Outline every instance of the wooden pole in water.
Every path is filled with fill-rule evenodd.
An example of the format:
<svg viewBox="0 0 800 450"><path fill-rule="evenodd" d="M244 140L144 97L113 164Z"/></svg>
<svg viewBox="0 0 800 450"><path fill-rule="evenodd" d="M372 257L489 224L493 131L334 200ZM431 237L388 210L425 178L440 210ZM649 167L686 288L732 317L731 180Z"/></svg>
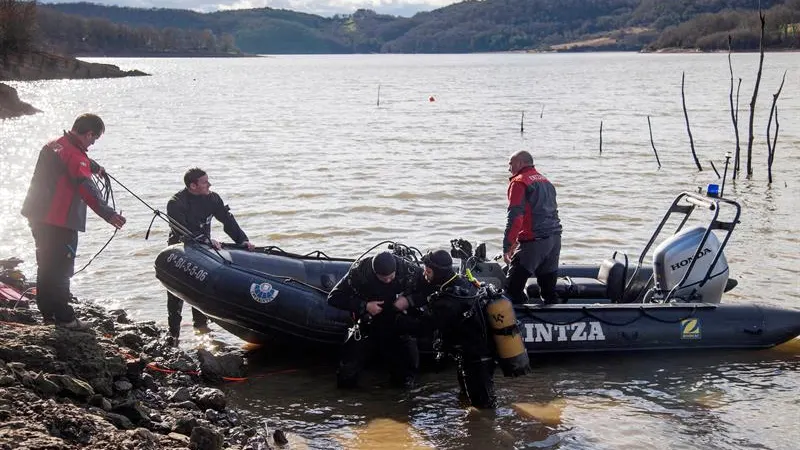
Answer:
<svg viewBox="0 0 800 450"><path fill-rule="evenodd" d="M685 99L685 92L684 88L685 84L685 71L682 74L682 80L681 89L683 110L685 118L688 135L689 136L691 149L694 160L699 171L702 171L702 168L696 154L688 116Z"/></svg>
<svg viewBox="0 0 800 450"><path fill-rule="evenodd" d="M379 84L378 88L377 99L376 106L379 106L380 104L380 93L381 85Z"/></svg>
<svg viewBox="0 0 800 450"><path fill-rule="evenodd" d="M602 154L602 145L603 141L602 139L603 125L603 121L601 120L599 135L599 151L601 156Z"/></svg>
<svg viewBox="0 0 800 450"><path fill-rule="evenodd" d="M768 183L772 184L772 167L774 159L775 148L777 143L777 139L779 128L777 105L776 104L785 82L786 71L785 70L781 83L777 92L773 96L773 100L770 113L767 129L768 162ZM773 116L774 114L776 127L774 139L771 143L770 141L770 132Z"/></svg>
<svg viewBox="0 0 800 450"><path fill-rule="evenodd" d="M762 73L764 57L764 43L765 21L765 16L761 8L760 0L759 2L759 16L761 24L760 45L760 58L756 81L750 104L749 133L748 137L747 162L747 179L751 178L753 173L752 166L752 146L754 138L753 133L753 129L754 115L758 92L760 84Z"/></svg>
<svg viewBox="0 0 800 450"><path fill-rule="evenodd" d="M540 114L540 120L543 116L543 113L545 106L543 103L542 108Z"/></svg>
<svg viewBox="0 0 800 450"><path fill-rule="evenodd" d="M648 115L647 117L650 136L650 140L658 165L659 170L661 166L661 165L654 142L652 133L652 129L651 125L650 116Z"/></svg>
<svg viewBox="0 0 800 450"><path fill-rule="evenodd" d="M520 133L523 134L524 132L524 112L523 110L521 116L520 129Z"/></svg>

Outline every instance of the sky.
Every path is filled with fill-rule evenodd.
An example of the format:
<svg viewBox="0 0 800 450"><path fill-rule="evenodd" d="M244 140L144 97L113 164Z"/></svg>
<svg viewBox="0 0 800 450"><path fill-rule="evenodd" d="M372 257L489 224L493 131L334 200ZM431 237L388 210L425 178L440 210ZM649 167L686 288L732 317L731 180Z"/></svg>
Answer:
<svg viewBox="0 0 800 450"><path fill-rule="evenodd" d="M459 0L157 0L82 0L92 3L141 8L164 8L187 9L205 12L221 10L256 8L267 7L310 13L328 17L337 14L349 14L360 8L373 10L381 14L388 14L409 17L420 11L428 11L458 2ZM45 0L41 3L73 3L81 0Z"/></svg>

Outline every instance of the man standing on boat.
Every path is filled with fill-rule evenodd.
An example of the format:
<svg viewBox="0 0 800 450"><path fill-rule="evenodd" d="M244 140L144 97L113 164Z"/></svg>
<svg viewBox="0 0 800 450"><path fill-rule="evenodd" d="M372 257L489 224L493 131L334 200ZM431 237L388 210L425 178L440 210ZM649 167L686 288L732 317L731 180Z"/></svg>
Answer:
<svg viewBox="0 0 800 450"><path fill-rule="evenodd" d="M349 333L342 349L342 355L337 373L337 385L341 388L353 388L357 386L359 375L370 356L379 352L390 369L392 384L409 389L413 387L419 364L419 357L416 339L408 334L400 334L395 327L395 317L414 304L413 295L425 284L422 268L387 251L355 262L347 273L329 293L328 302L331 306L351 312L356 323Z"/></svg>
<svg viewBox="0 0 800 450"><path fill-rule="evenodd" d="M54 323L58 326L74 330L87 330L90 326L77 319L73 309L68 303L71 297L70 281L73 274L78 241L78 232L85 232L87 205L99 216L119 230L126 222L125 218L108 205L92 180L92 174L103 174L105 169L87 156L88 149L105 131L104 123L99 116L92 114L83 114L76 119L71 130L58 139L46 144L40 152L29 188L21 212L28 220L36 245L37 273L37 305L46 323Z"/></svg>
<svg viewBox="0 0 800 450"><path fill-rule="evenodd" d="M211 222L214 217L223 224L225 233L236 243L244 246L251 252L254 248L225 203L218 194L210 191L211 184L205 171L199 168L191 168L184 175L185 188L174 195L167 204L167 213L170 218L187 229L192 236L185 236L176 228L172 226L168 240L168 245L179 243L183 239L197 238L208 241L215 249L220 249L222 245L218 241L211 239ZM182 317L183 300L168 292L167 299L169 333L172 338L173 345L177 345ZM207 330L208 319L203 313L192 307L193 323L195 329L202 330Z"/></svg>
<svg viewBox="0 0 800 450"><path fill-rule="evenodd" d="M559 220L555 188L550 181L538 172L534 166L531 154L526 151L518 151L509 158L509 171L511 175L508 191L509 202L506 228L503 243L504 260L508 266L507 281L507 293L515 304L527 303L528 299L524 291L528 278L535 274L543 302L549 304L558 302L555 287L557 279L561 242L562 225Z"/></svg>
<svg viewBox="0 0 800 450"><path fill-rule="evenodd" d="M437 336L434 340L434 350L454 355L457 362L459 382L471 405L477 408L496 408L496 402L493 377L495 366L493 347L478 289L472 282L454 271L452 257L445 249L427 253L423 258L425 280L433 287L434 291L424 302L420 302L409 314L398 315L396 321L399 329L417 335Z"/></svg>

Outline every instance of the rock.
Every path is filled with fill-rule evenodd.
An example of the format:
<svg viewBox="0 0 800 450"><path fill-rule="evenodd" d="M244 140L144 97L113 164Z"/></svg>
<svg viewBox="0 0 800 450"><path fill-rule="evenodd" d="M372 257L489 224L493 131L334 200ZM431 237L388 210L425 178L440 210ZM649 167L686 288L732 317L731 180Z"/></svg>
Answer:
<svg viewBox="0 0 800 450"><path fill-rule="evenodd" d="M140 380L141 383L145 389L153 391L158 391L159 389L158 385L157 385L153 376L147 373L142 373Z"/></svg>
<svg viewBox="0 0 800 450"><path fill-rule="evenodd" d="M271 450L266 436L262 434L258 433L253 436L249 438L244 448L247 450Z"/></svg>
<svg viewBox="0 0 800 450"><path fill-rule="evenodd" d="M198 358L200 362L200 366L201 376L208 381L215 382L221 381L222 377L243 377L244 358L240 354L234 353L228 353L215 356L205 349L200 349L198 352Z"/></svg>
<svg viewBox="0 0 800 450"><path fill-rule="evenodd" d="M221 450L223 447L224 440L221 434L211 429L204 427L195 427L192 431L190 438L190 443L189 448L196 450Z"/></svg>
<svg viewBox="0 0 800 450"><path fill-rule="evenodd" d="M278 429L273 434L273 438L275 443L279 445L284 445L288 443L288 439L286 438L285 434L282 430Z"/></svg>
<svg viewBox="0 0 800 450"><path fill-rule="evenodd" d="M166 333L151 325L121 324L101 308L77 300L71 303L79 319L91 321L96 332L92 334L68 332L50 326L30 325L0 326L0 450L44 448L53 449L82 448L141 450L199 448L268 449L269 436L263 432L260 423L264 419L226 409L226 398L221 390L201 386L200 377L191 372L184 373L140 372L145 363L156 356L145 351L136 352L127 346L137 343L130 337L117 338L125 333L146 336L145 329L156 337ZM161 367L193 370L199 364L180 349L164 347L153 347L164 354ZM35 309L35 321L41 322L41 317Z"/></svg>
<svg viewBox="0 0 800 450"><path fill-rule="evenodd" d="M130 324L131 322L127 315L127 312L121 309L116 309L114 310L109 310L108 315L112 317L117 323L124 324Z"/></svg>
<svg viewBox="0 0 800 450"><path fill-rule="evenodd" d="M113 396L113 386L110 378L101 377L90 380L90 384L95 391L109 397Z"/></svg>
<svg viewBox="0 0 800 450"><path fill-rule="evenodd" d="M212 409L208 409L205 411L205 415L206 419L213 423L218 421L220 416L220 414L216 411Z"/></svg>
<svg viewBox="0 0 800 450"><path fill-rule="evenodd" d="M182 402L190 400L191 396L189 389L185 387L181 387L171 394L168 399L171 402Z"/></svg>
<svg viewBox="0 0 800 450"><path fill-rule="evenodd" d="M0 120L25 115L31 115L41 111L29 104L19 99L17 92L14 88L0 82ZM2 320L8 321L6 316ZM27 322L31 324L36 322Z"/></svg>
<svg viewBox="0 0 800 450"><path fill-rule="evenodd" d="M112 411L112 406L111 402L100 394L96 394L89 398L88 403L101 409L105 411Z"/></svg>
<svg viewBox="0 0 800 450"><path fill-rule="evenodd" d="M126 392L130 391L133 387L133 385L128 381L123 379L123 380L116 381L114 384L114 389L120 392Z"/></svg>
<svg viewBox="0 0 800 450"><path fill-rule="evenodd" d="M34 385L37 390L42 393L46 395L54 395L59 392L63 388L57 382L51 381L48 377L41 373L34 379Z"/></svg>
<svg viewBox="0 0 800 450"><path fill-rule="evenodd" d="M195 410L199 411L201 409L193 402L189 401L185 401L183 402L177 402L172 404L173 407L183 409L188 409Z"/></svg>
<svg viewBox="0 0 800 450"><path fill-rule="evenodd" d="M175 440L179 442L184 443L188 446L190 440L189 436L184 435L176 432L172 432L167 435L170 439Z"/></svg>
<svg viewBox="0 0 800 450"><path fill-rule="evenodd" d="M199 425L197 419L189 415L185 415L177 419L174 430L177 433L183 434L189 436L194 428Z"/></svg>
<svg viewBox="0 0 800 450"><path fill-rule="evenodd" d="M65 375L51 375L51 380L61 385L66 392L77 397L88 397L94 395L94 389L89 384L82 380Z"/></svg>
<svg viewBox="0 0 800 450"><path fill-rule="evenodd" d="M134 429L135 427L132 422L128 418L123 415L109 412L104 415L107 420L119 429L128 430Z"/></svg>
<svg viewBox="0 0 800 450"><path fill-rule="evenodd" d="M129 432L134 439L138 441L154 442L156 438L151 431L146 428L138 428L134 430Z"/></svg>
<svg viewBox="0 0 800 450"><path fill-rule="evenodd" d="M114 340L115 343L121 346L126 347L138 352L141 351L144 344L144 340L137 334L133 332L126 332L117 336Z"/></svg>
<svg viewBox="0 0 800 450"><path fill-rule="evenodd" d="M224 393L220 390L215 388L200 388L193 396L192 400L202 409L206 409L210 408L219 411L225 410L226 400Z"/></svg>
<svg viewBox="0 0 800 450"><path fill-rule="evenodd" d="M123 415L131 420L135 424L140 424L145 421L150 420L150 415L147 409L139 401L133 400L127 400L114 406L112 410L115 413Z"/></svg>

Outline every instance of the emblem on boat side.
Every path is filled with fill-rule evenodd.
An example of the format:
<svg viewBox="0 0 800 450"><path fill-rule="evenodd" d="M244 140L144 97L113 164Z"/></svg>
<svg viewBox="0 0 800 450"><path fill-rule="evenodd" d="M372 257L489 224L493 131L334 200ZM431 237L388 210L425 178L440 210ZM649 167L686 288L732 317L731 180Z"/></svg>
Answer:
<svg viewBox="0 0 800 450"><path fill-rule="evenodd" d="M255 301L259 303L266 304L272 302L279 295L279 291L273 287L270 283L259 283L261 284L255 283L251 284L250 291L251 296Z"/></svg>
<svg viewBox="0 0 800 450"><path fill-rule="evenodd" d="M689 319L685 319L680 322L681 326L681 339L701 339L701 329L700 322L698 318L691 318Z"/></svg>

